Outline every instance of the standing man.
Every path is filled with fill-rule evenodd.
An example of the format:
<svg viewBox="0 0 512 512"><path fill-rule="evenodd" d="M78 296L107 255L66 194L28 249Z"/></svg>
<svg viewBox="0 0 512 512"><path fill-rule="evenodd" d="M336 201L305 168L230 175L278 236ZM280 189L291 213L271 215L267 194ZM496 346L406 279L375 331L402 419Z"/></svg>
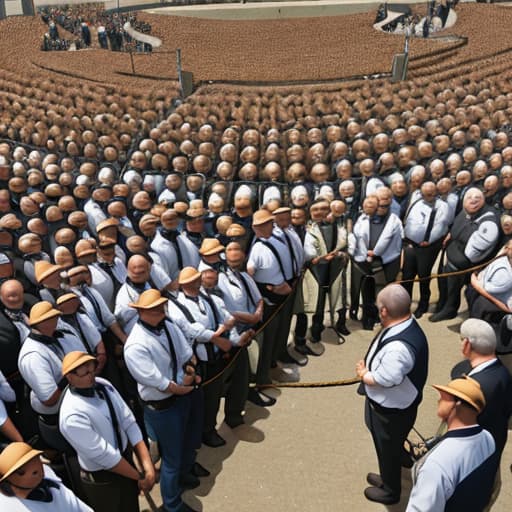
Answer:
<svg viewBox="0 0 512 512"><path fill-rule="evenodd" d="M59 427L62 434L77 453L81 470L82 486L88 502L96 512L139 512L138 494L140 490L149 492L155 483L155 471L141 432L132 413L117 391L107 380L95 377L97 366L96 358L84 352L70 352L64 357L62 365L62 373L69 383L69 390L65 392L60 406ZM134 468L132 448L144 471L143 476Z"/></svg>
<svg viewBox="0 0 512 512"><path fill-rule="evenodd" d="M467 377L453 380L447 386L433 385L440 393L437 414L442 420L447 422L448 430L440 442L417 463L413 470L413 480L414 484L407 507L407 512L457 512L465 510L482 511L488 503L496 469L495 443L490 433L477 424L477 416L484 411L486 402L478 381Z"/></svg>
<svg viewBox="0 0 512 512"><path fill-rule="evenodd" d="M465 270L484 261L492 255L499 238L499 225L496 211L485 203L485 196L480 189L473 187L468 189L463 198L463 208L457 216L450 231L443 241L447 248L446 253L447 260L443 267L443 273ZM460 305L462 287L469 281L469 273L460 275L451 275L445 278L439 283L440 289L439 303L436 308L436 313L428 319L432 322L455 318Z"/></svg>
<svg viewBox="0 0 512 512"><path fill-rule="evenodd" d="M364 360L359 361L356 366L356 373L361 379L360 393L366 395L365 414L365 422L372 435L378 459L380 474L370 473L366 476L370 486L363 492L368 500L388 505L399 503L401 491L401 456L404 449L403 444L416 419L418 406L422 399L422 392L428 373L428 344L424 333L410 312L411 299L406 290L399 284L392 284L385 287L377 296L377 306L383 328L373 340Z"/></svg>
<svg viewBox="0 0 512 512"><path fill-rule="evenodd" d="M194 512L191 508L182 501L181 495L183 491L182 484L184 477L191 474L195 460L196 448L200 442L202 419L202 415L193 397L194 389L201 379L194 374L196 361L191 348L180 330L166 317L165 306L169 301L156 290L151 289L143 292L135 303L129 305L138 311L139 319L129 335L124 347L125 361L129 371L137 382L139 395L144 405L144 417L152 439L157 439L162 460L160 481L160 485L165 512Z"/></svg>
<svg viewBox="0 0 512 512"><path fill-rule="evenodd" d="M412 298L413 284L413 279L417 276L422 279L420 283L420 299L414 315L418 319L428 311L430 296L430 279L426 279L432 274L432 269L442 246L442 241L448 231L449 210L446 202L437 197L436 185L432 182L425 182L421 187L421 196L409 207L404 222L404 258L402 279L409 282L402 283Z"/></svg>
<svg viewBox="0 0 512 512"><path fill-rule="evenodd" d="M247 272L253 277L264 300L263 324L273 317L264 329L260 347L260 351L256 376L256 386L272 383L269 373L276 344L284 337L288 338L289 332L282 328L290 323L288 318L282 318L282 306L291 294L293 290L290 285L293 281L293 266L291 256L284 242L280 241L273 236L273 222L276 218L267 210L261 209L253 214L252 225L256 238L251 248L247 264ZM274 398L267 396L256 388L251 388L249 395L249 400L259 406L272 406L277 402Z"/></svg>
<svg viewBox="0 0 512 512"><path fill-rule="evenodd" d="M488 431L493 437L496 445L497 467L496 479L491 504L495 501L499 493L501 485L501 478L499 470L500 459L507 440L509 419L512 413L512 378L508 370L496 356L496 336L493 328L486 322L480 319L470 318L462 323L460 328L461 348L465 360L455 366L451 373L453 378L469 375L479 383L486 401L486 408L478 415L478 424Z"/></svg>

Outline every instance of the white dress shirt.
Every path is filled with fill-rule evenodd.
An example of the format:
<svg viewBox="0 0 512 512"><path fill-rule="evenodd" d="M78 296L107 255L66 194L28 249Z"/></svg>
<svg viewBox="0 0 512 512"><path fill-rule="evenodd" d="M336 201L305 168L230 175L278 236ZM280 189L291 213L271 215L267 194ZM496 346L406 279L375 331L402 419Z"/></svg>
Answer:
<svg viewBox="0 0 512 512"><path fill-rule="evenodd" d="M112 420L107 401L96 392L93 397L82 396L70 387L66 391L62 399L59 415L59 429L65 438L77 452L80 467L88 471L108 470L118 464L129 442L133 447L143 439L141 431L137 424L133 414L120 395L110 382L97 376L96 382L104 385L105 392L108 393L117 418L119 434L121 438L122 446L117 446L117 437Z"/></svg>
<svg viewBox="0 0 512 512"><path fill-rule="evenodd" d="M130 373L137 382L138 392L143 401L154 401L166 399L171 395L166 390L173 378L173 360L166 334L163 329L156 334L141 323L137 322L129 335L124 347L124 356L127 367ZM171 336L176 356L177 366L175 370L177 377L177 384L182 384L184 375L183 366L193 355L192 349L182 332L174 323L167 319L165 323Z"/></svg>

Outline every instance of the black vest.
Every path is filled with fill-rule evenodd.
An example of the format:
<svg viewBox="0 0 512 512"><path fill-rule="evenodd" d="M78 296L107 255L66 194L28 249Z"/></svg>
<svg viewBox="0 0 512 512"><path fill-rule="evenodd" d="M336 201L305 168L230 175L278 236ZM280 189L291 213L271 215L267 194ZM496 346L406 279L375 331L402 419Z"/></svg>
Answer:
<svg viewBox="0 0 512 512"><path fill-rule="evenodd" d="M382 341L372 357L372 360L380 350L388 344L394 341L399 341L407 345L414 357L414 366L407 376L418 391L418 395L412 405L418 405L422 400L422 394L428 373L428 364L429 354L427 338L417 322L413 319L412 323L404 330Z"/></svg>
<svg viewBox="0 0 512 512"><path fill-rule="evenodd" d="M489 221L497 223L495 210L489 206L485 205L475 216L468 219L466 214L463 210L458 214L451 229L452 238L447 248L447 255L449 262L453 264L456 268L462 270L470 267L479 261L474 262L470 261L464 254L467 243L470 238L479 228L480 224L484 221ZM486 255L491 254L494 247L490 247Z"/></svg>

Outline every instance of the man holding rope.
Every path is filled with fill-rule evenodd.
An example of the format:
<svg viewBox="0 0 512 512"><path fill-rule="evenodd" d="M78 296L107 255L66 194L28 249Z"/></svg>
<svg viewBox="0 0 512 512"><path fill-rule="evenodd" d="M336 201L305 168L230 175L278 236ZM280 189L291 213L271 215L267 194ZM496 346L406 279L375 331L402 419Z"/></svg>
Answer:
<svg viewBox="0 0 512 512"><path fill-rule="evenodd" d="M428 373L428 344L424 333L410 312L411 299L406 290L400 284L389 284L377 295L377 305L383 329L377 335L372 342L364 360L359 361L356 366L356 373L362 379L358 393L366 395L365 414L365 422L372 435L378 458L380 474L370 473L366 476L370 486L363 492L368 500L389 505L399 503L401 491L401 457L404 450L403 444L416 419L418 406L422 399L422 392Z"/></svg>

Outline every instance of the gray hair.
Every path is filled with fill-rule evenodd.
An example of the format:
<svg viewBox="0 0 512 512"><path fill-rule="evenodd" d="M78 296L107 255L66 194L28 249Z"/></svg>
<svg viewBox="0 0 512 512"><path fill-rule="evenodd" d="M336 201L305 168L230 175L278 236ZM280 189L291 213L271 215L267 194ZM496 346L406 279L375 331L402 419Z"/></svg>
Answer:
<svg viewBox="0 0 512 512"><path fill-rule="evenodd" d="M384 307L387 309L389 317L393 319L399 319L410 314L411 298L409 294L403 286L399 284L394 283L386 286L377 296L377 301L379 308Z"/></svg>
<svg viewBox="0 0 512 512"><path fill-rule="evenodd" d="M473 350L480 355L493 355L496 349L496 335L494 329L486 322L482 320L474 318L470 318L463 322L460 328L460 336L468 339Z"/></svg>

